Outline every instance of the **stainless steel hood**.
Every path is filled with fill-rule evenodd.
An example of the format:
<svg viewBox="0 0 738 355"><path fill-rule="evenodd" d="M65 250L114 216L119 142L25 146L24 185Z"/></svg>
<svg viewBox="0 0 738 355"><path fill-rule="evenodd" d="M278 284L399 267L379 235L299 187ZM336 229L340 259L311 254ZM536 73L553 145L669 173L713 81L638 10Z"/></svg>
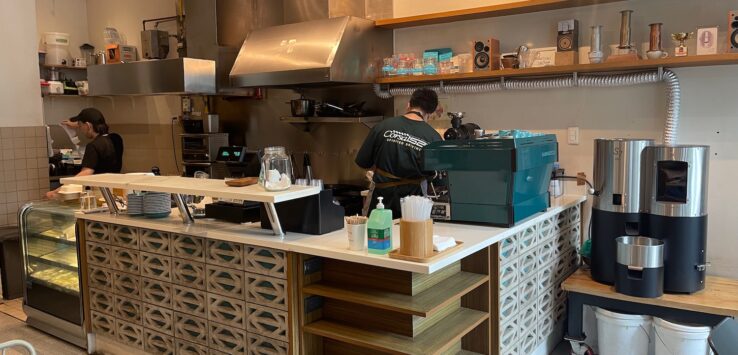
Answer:
<svg viewBox="0 0 738 355"><path fill-rule="evenodd" d="M216 70L215 61L210 60L187 58L156 60L114 64L88 66L89 96L142 95L173 94L216 94Z"/></svg>
<svg viewBox="0 0 738 355"><path fill-rule="evenodd" d="M232 85L242 87L271 86L290 86L332 84L371 83L380 71L382 58L392 55L392 34L390 30L375 28L373 21L350 16L338 17L290 24L260 29L250 33L243 44L230 74Z"/></svg>

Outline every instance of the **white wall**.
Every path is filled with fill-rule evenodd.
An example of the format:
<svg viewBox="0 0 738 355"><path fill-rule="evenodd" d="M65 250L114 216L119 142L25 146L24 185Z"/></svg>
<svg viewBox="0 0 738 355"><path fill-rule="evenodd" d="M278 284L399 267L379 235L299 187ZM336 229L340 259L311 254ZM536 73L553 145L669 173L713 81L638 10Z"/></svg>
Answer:
<svg viewBox="0 0 738 355"><path fill-rule="evenodd" d="M5 85L0 85L0 127L38 126L42 124L41 99L39 81L39 72L36 36L36 20L35 5L34 1L18 0L2 0L0 4L0 35L0 46L3 50L0 56L0 77Z"/></svg>
<svg viewBox="0 0 738 355"><path fill-rule="evenodd" d="M444 96L442 100L449 110L466 111L469 122L476 122L488 129L513 128L544 130L559 134L561 164L570 173L581 171L592 177L593 139L599 137L643 137L661 139L666 103L665 87L661 84L625 88L579 89L504 92L489 94ZM634 37L638 43L647 41L649 22L664 22L664 44L673 47L668 37L671 32L694 30L697 26L720 25L720 48L725 48L727 11L738 7L733 0L714 0L706 7L703 2L691 0L619 1L603 5L403 29L395 31L395 52L420 52L424 49L448 46L459 52L468 52L472 40L492 36L500 38L503 51L510 51L522 43L530 43L538 47L555 45L556 23L562 19L577 18L583 31L580 35L581 45L587 45L590 25L604 24L605 43L616 43L620 9L635 9L633 20ZM679 143L710 144L712 152L708 198L709 222L708 258L712 263L709 273L738 278L738 230L734 227L735 211L733 207L738 198L738 190L730 184L738 172L738 102L734 99L738 86L738 65L681 69L675 70L680 77L682 86L682 114ZM580 126L581 145L567 145L565 131L568 126ZM403 110L407 97L394 99L396 110ZM437 122L436 126L448 126L447 122Z"/></svg>
<svg viewBox="0 0 738 355"><path fill-rule="evenodd" d="M83 44L89 42L87 19L86 0L36 0L36 9L37 29L39 40L39 49L43 49L42 41L44 32L57 32L68 33L70 36L70 42L69 46L70 58L80 57L80 52L79 47Z"/></svg>
<svg viewBox="0 0 738 355"><path fill-rule="evenodd" d="M527 0L469 0L459 1L437 0L395 0L393 3L394 17L405 17L438 12L449 11L478 7L496 5L508 3L525 1Z"/></svg>

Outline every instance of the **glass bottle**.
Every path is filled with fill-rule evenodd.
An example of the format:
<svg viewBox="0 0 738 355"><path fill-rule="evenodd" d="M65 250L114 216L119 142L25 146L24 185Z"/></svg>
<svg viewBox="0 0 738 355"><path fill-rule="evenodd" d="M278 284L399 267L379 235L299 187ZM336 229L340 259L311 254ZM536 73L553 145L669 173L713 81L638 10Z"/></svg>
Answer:
<svg viewBox="0 0 738 355"><path fill-rule="evenodd" d="M288 189L292 183L292 165L290 157L286 153L285 148L280 146L266 147L261 161L261 171L259 179L260 184L266 191L282 191Z"/></svg>

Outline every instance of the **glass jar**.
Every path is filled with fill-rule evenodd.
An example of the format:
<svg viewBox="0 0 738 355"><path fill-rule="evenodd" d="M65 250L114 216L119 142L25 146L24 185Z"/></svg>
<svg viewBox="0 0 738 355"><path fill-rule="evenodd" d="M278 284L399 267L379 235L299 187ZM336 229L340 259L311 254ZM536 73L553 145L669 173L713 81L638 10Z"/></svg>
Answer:
<svg viewBox="0 0 738 355"><path fill-rule="evenodd" d="M282 191L288 189L292 183L292 163L290 158L286 153L285 148L280 146L274 147L266 147L261 161L261 170L259 180L260 185L267 191Z"/></svg>

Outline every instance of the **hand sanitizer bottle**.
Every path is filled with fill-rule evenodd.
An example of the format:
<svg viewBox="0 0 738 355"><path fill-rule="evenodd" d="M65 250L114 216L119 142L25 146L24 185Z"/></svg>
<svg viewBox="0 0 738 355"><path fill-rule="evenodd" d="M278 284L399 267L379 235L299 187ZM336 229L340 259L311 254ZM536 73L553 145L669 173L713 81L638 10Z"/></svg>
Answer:
<svg viewBox="0 0 738 355"><path fill-rule="evenodd" d="M376 207L371 213L369 218L367 227L368 241L368 252L374 254L385 254L392 250L392 241L391 237L392 231L392 211L384 208L382 201L384 197L378 197L379 202Z"/></svg>

